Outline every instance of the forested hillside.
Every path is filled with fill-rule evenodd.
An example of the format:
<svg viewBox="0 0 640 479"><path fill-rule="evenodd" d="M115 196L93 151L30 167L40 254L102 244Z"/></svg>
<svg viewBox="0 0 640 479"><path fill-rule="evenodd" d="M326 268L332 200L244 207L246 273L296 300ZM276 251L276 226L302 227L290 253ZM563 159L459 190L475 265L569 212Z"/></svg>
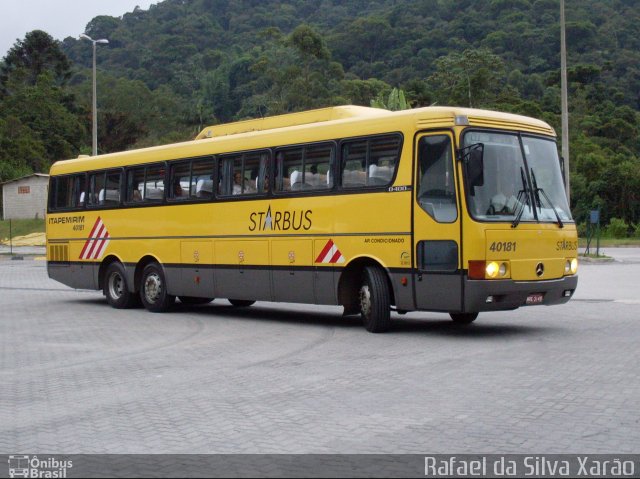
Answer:
<svg viewBox="0 0 640 479"><path fill-rule="evenodd" d="M203 125L345 103L369 105L375 97L383 102L393 87L402 89L412 107L449 104L513 111L545 119L560 131L559 54L559 2L555 0L282 0L166 0L146 10L137 9L120 17L95 17L85 29L92 38L109 38L109 46L98 45L99 91L99 151L106 152L192 138ZM577 219L583 222L589 209L600 205L605 219L623 218L629 226L640 223L640 0L567 0L566 5L570 108L572 204ZM0 67L0 181L30 171L44 171L52 161L90 151L91 51L90 43L68 37L60 45L42 32L31 32L8 53Z"/></svg>

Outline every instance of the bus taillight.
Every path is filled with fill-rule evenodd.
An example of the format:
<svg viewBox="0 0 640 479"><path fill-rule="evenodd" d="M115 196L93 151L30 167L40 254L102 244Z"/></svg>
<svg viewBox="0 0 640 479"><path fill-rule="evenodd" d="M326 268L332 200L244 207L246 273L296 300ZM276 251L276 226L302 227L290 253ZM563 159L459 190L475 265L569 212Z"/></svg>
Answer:
<svg viewBox="0 0 640 479"><path fill-rule="evenodd" d="M481 260L470 260L469 262L468 275L469 279L484 279L485 277L486 263L488 262Z"/></svg>

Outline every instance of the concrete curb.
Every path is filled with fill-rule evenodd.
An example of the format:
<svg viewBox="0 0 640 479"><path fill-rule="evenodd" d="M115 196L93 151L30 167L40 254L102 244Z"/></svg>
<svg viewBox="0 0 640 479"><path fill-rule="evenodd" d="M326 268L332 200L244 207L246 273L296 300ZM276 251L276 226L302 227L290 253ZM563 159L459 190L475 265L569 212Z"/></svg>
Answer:
<svg viewBox="0 0 640 479"><path fill-rule="evenodd" d="M578 256L578 259L579 263L595 264L604 263L610 263L615 261L615 259L611 257L607 256L601 256L596 258L583 256Z"/></svg>

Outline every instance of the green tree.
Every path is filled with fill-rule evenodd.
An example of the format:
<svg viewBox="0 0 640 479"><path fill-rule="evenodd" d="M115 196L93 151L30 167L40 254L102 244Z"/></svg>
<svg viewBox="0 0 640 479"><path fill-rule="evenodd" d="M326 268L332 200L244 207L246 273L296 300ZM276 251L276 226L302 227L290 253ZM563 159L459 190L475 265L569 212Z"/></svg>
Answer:
<svg viewBox="0 0 640 479"><path fill-rule="evenodd" d="M485 49L467 49L460 53L453 53L437 59L435 63L436 70L429 80L433 85L441 103L447 104L464 105L470 107L479 107L488 106L495 102L503 88L504 63L501 58Z"/></svg>
<svg viewBox="0 0 640 479"><path fill-rule="evenodd" d="M34 167L40 171L39 164L45 156L44 146L38 141L36 136L32 130L27 126L23 125L19 118L13 116L9 116L5 118L0 118L0 183L8 180L27 175L34 172Z"/></svg>
<svg viewBox="0 0 640 479"><path fill-rule="evenodd" d="M44 153L40 161L29 165L35 172L45 172L53 161L70 158L78 154L81 144L84 130L75 112L68 108L69 96L63 89L58 86L50 73L46 72L41 74L35 85L24 85L20 88L13 86L13 93L2 102L3 111L5 115L15 117L32 132L33 136L44 147Z"/></svg>
<svg viewBox="0 0 640 479"><path fill-rule="evenodd" d="M10 94L9 85L12 76L14 85L25 83L29 85L35 85L41 75L46 72L51 75L56 85L61 86L67 83L71 75L71 64L68 58L61 50L58 42L45 32L40 30L35 30L26 34L25 39L17 41L7 54L0 69L0 91L4 94Z"/></svg>

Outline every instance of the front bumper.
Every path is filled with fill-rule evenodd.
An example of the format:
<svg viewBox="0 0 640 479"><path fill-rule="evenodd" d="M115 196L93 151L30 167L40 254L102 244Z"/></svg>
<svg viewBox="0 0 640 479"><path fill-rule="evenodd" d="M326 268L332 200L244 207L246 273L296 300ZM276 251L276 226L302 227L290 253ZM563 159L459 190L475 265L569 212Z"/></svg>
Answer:
<svg viewBox="0 0 640 479"><path fill-rule="evenodd" d="M527 297L533 294L543 294L542 302L537 304L548 305L562 304L569 301L574 294L578 281L577 274L553 280L529 281L499 280L470 280L465 276L464 283L464 300L463 307L465 312L497 311L502 310L511 310L526 305Z"/></svg>

